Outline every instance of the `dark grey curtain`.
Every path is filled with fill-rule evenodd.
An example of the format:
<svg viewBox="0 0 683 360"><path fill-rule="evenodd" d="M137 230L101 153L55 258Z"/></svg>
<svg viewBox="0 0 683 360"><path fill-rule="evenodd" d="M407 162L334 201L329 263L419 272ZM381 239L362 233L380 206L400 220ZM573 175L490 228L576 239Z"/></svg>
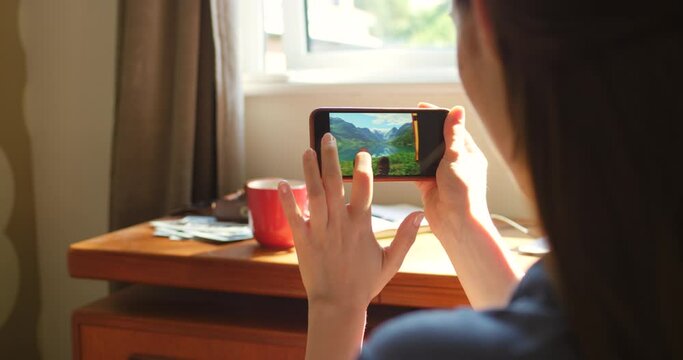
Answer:
<svg viewBox="0 0 683 360"><path fill-rule="evenodd" d="M242 144L236 150L225 147L236 139L239 145L242 141L242 96L237 72L225 85L223 68L226 64L236 65L235 51L224 54L220 46L227 41L234 44L234 33L219 33L220 22L233 20L219 16L216 9L226 10L222 0L121 0L120 36L116 115L114 134L111 187L110 227L116 229L151 219L194 204L208 201L242 181L243 155ZM238 170L228 181L220 175L225 167L233 167ZM222 95L226 92L236 101L226 107ZM226 152L232 152L230 161L223 161ZM238 126L225 126L234 123ZM228 8L232 17L232 8Z"/></svg>

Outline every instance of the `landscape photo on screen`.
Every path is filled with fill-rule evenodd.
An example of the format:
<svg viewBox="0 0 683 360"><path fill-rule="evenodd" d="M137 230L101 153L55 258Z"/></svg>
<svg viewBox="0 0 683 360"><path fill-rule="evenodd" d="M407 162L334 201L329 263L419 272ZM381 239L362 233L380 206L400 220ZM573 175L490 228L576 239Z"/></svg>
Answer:
<svg viewBox="0 0 683 360"><path fill-rule="evenodd" d="M341 169L344 176L352 176L355 156L358 152L363 151L367 152L371 155L373 172L375 176L415 176L420 175L420 169L418 161L417 124L417 114L411 113L338 113L330 112L329 117L330 131L337 141Z"/></svg>

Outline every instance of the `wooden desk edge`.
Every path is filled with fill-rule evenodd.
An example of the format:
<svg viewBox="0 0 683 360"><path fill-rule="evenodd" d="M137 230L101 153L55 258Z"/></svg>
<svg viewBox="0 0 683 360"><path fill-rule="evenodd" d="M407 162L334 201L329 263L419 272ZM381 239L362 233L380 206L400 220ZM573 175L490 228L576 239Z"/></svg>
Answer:
<svg viewBox="0 0 683 360"><path fill-rule="evenodd" d="M68 268L70 276L77 278L94 279L186 288L201 289L227 292L300 298L307 298L297 266L288 264L258 263L248 261L165 255L139 254L104 250L86 250L70 247L68 254ZM373 303L415 307L444 307L469 304L456 276L398 273L385 287ZM116 268L111 264L119 264Z"/></svg>
<svg viewBox="0 0 683 360"><path fill-rule="evenodd" d="M281 296L298 298L305 297L305 292L297 270L293 273L286 264L256 263L236 260L226 261L220 258L198 258L182 256L142 254L112 251L82 250L71 247L68 252L68 267L70 276L77 278L95 279L187 288L201 289L252 294ZM109 265L118 262L121 266L115 268Z"/></svg>

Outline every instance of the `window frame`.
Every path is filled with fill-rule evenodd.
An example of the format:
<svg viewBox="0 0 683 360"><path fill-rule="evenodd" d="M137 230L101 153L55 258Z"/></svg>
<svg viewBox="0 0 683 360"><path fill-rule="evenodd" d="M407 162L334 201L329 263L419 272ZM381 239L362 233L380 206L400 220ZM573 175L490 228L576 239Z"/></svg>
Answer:
<svg viewBox="0 0 683 360"><path fill-rule="evenodd" d="M399 82L413 83L418 82L434 83L451 82L459 82L459 75L457 71L455 50L397 49L356 50L325 52L308 52L307 17L305 0L283 0L283 48L287 61L287 77L302 82L327 82L324 78L326 73L330 74L330 82L350 82L354 83ZM240 1L241 9L240 29L242 44L240 49L248 54L242 54L243 70L253 78L269 79L273 77L266 74L264 59L265 53L265 35L263 21L263 0Z"/></svg>

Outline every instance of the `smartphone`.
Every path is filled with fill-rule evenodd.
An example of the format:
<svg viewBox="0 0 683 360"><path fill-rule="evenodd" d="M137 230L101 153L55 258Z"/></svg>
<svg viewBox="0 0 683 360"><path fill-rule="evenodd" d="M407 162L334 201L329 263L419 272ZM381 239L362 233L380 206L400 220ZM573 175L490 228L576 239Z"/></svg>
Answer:
<svg viewBox="0 0 683 360"><path fill-rule="evenodd" d="M342 175L345 180L352 179L355 155L362 150L371 154L373 174L376 181L392 181L415 180L434 177L439 163L444 153L443 129L448 110L439 108L318 108L310 114L310 136L311 146L319 155L322 136L329 131L336 139ZM321 157L318 155L319 167Z"/></svg>

